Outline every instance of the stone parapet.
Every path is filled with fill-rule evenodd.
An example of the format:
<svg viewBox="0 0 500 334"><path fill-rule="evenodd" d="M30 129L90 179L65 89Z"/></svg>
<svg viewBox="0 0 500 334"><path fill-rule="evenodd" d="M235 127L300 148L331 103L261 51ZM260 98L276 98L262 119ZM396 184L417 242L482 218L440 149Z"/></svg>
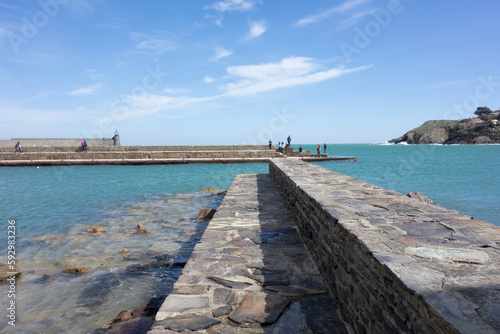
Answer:
<svg viewBox="0 0 500 334"><path fill-rule="evenodd" d="M143 146L139 145L131 146L94 145L89 138L87 150L89 152L174 152L213 151L276 151L274 150L269 150L268 146L264 145L202 145L198 146L190 145L166 146ZM23 152L81 152L81 138L79 141L74 140L71 145L52 146L32 145L21 140L22 148ZM6 145L0 145L0 152L13 152L16 141L12 140Z"/></svg>
<svg viewBox="0 0 500 334"><path fill-rule="evenodd" d="M338 306L340 313L350 332L356 333L500 333L500 229L492 224L472 219L455 211L419 201L389 190L295 159L272 159L269 168L270 176L282 199L296 221L301 236L310 251Z"/></svg>

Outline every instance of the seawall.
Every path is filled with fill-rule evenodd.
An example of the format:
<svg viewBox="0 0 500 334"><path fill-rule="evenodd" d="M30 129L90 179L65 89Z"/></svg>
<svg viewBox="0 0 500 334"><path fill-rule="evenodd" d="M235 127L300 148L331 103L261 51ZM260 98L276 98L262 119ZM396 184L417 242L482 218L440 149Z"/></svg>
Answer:
<svg viewBox="0 0 500 334"><path fill-rule="evenodd" d="M120 165L178 164L189 163L235 163L258 162L268 162L270 159L284 157L283 155L265 145L210 145L205 146L89 146L85 151L79 146L61 146L55 147L23 146L21 153L14 153L12 147L0 147L0 166L53 166L76 165L99 165L103 164ZM307 161L328 160L356 161L354 157L328 157L324 154L319 156L311 155L309 151L304 151L300 157ZM287 152L287 156L300 156L291 149Z"/></svg>
<svg viewBox="0 0 500 334"><path fill-rule="evenodd" d="M419 201L389 190L316 166L296 160L286 159L272 159L269 171L272 181L298 227L299 233L310 251L338 306L340 315L351 333L500 333L500 229L492 224L472 219L455 211Z"/></svg>

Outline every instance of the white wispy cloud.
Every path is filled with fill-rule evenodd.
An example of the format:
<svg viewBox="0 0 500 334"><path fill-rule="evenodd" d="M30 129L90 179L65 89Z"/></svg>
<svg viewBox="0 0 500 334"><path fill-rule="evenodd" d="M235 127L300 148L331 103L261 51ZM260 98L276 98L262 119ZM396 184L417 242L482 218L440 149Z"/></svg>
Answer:
<svg viewBox="0 0 500 334"><path fill-rule="evenodd" d="M251 21L249 22L250 30L244 37L245 40L249 40L254 39L259 37L268 30L267 22L265 20L262 20L258 21Z"/></svg>
<svg viewBox="0 0 500 334"><path fill-rule="evenodd" d="M150 36L146 34L139 32L130 32L129 35L130 40L134 42L136 50L145 51L151 51L161 53L174 51L177 48L174 43L168 40L157 37Z"/></svg>
<svg viewBox="0 0 500 334"><path fill-rule="evenodd" d="M213 83L216 79L213 78L209 76L205 76L203 80L205 83Z"/></svg>
<svg viewBox="0 0 500 334"><path fill-rule="evenodd" d="M226 68L227 74L223 80L233 81L221 87L222 93L205 97L177 96L150 94L132 95L125 98L121 103L127 107L105 118L109 121L118 121L130 118L152 115L158 115L169 118L179 118L175 113L182 109L198 104L222 99L226 97L241 97L296 86L317 83L342 76L351 73L368 69L371 66L362 66L354 68L337 68L323 69L323 65L307 57L291 57L283 59L279 62L254 65L230 66ZM205 76L205 82L213 80L213 78ZM173 115L164 113L168 111L173 111Z"/></svg>
<svg viewBox="0 0 500 334"><path fill-rule="evenodd" d="M67 95L75 97L80 96L91 95L93 94L103 87L103 85L99 83L98 83L96 84L95 84L76 89L71 91L67 93Z"/></svg>
<svg viewBox="0 0 500 334"><path fill-rule="evenodd" d="M242 12L251 10L258 4L262 4L262 0L224 0L215 2L210 5L204 7L204 9L210 10L214 10L216 15L208 15L204 18L214 19L216 25L221 26L224 19L223 14L226 12Z"/></svg>
<svg viewBox="0 0 500 334"><path fill-rule="evenodd" d="M205 7L205 9L214 9L218 11L224 12L229 11L246 11L251 10L256 4L260 4L263 2L260 0L225 0L216 2L211 5Z"/></svg>
<svg viewBox="0 0 500 334"><path fill-rule="evenodd" d="M233 51L231 50L227 50L223 48L219 47L216 47L215 50L215 56L211 59L212 61L217 60L221 58L229 56L233 54Z"/></svg>
<svg viewBox="0 0 500 334"><path fill-rule="evenodd" d="M311 58L305 57L290 57L281 60L279 63L269 63L256 65L231 66L226 69L229 75L236 77L237 81L229 84L224 87L226 91L222 96L238 96L247 95L270 91L280 88L289 87L319 82L338 77L352 72L364 70L371 66L364 66L348 69L340 67L321 71L321 64L314 62Z"/></svg>
<svg viewBox="0 0 500 334"><path fill-rule="evenodd" d="M95 69L87 69L86 72L90 79L93 80L99 80L104 75L101 73L99 73L99 71Z"/></svg>
<svg viewBox="0 0 500 334"><path fill-rule="evenodd" d="M321 12L301 19L294 24L299 27L308 25L316 23L324 20L333 14L342 13L371 1L372 0L350 0L339 5Z"/></svg>

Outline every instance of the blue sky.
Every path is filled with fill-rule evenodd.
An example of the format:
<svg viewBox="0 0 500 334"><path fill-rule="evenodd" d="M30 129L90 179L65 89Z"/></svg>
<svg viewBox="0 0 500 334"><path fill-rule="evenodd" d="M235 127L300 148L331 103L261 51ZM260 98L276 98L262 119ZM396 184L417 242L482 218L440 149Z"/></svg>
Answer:
<svg viewBox="0 0 500 334"><path fill-rule="evenodd" d="M362 143L383 142L399 136L429 119L457 119L471 116L478 106L500 109L500 68L498 60L500 48L499 1L349 0L345 1L197 0L73 0L0 0L0 139L23 137L71 138L110 137L118 129L123 145L224 144L262 144L271 139L276 143L291 135L294 143Z"/></svg>

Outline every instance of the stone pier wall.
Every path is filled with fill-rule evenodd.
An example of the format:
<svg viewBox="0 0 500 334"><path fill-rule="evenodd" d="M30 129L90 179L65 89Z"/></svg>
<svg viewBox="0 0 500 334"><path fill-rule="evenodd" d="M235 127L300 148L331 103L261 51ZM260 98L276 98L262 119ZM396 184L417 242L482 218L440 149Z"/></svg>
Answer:
<svg viewBox="0 0 500 334"><path fill-rule="evenodd" d="M80 147L82 138L13 138L9 140L0 140L0 148L4 148L13 149L18 140L24 149L28 147ZM113 138L90 138L86 139L89 146L114 146L115 144Z"/></svg>
<svg viewBox="0 0 500 334"><path fill-rule="evenodd" d="M351 333L500 333L500 229L492 224L474 220L455 211L418 201L391 190L387 190L329 170L294 159L274 159L270 161L269 172L273 183L298 226L300 235L309 249L339 308L340 315Z"/></svg>

